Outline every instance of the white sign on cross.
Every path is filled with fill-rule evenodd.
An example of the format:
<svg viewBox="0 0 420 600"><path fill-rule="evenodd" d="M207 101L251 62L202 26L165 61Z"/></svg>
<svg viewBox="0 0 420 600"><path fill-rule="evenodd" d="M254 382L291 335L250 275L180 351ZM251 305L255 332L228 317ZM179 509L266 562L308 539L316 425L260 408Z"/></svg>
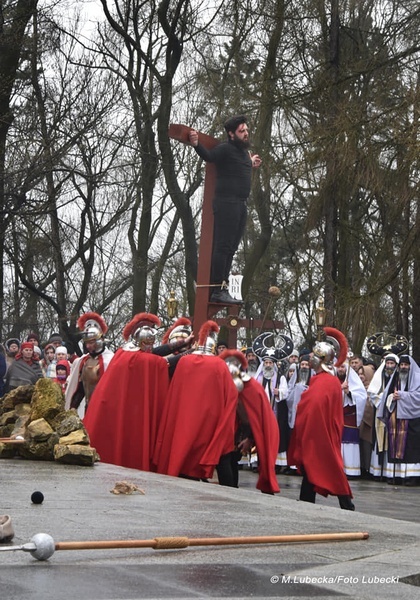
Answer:
<svg viewBox="0 0 420 600"><path fill-rule="evenodd" d="M237 300L242 300L242 284L243 276L239 274L231 274L229 277L229 294Z"/></svg>

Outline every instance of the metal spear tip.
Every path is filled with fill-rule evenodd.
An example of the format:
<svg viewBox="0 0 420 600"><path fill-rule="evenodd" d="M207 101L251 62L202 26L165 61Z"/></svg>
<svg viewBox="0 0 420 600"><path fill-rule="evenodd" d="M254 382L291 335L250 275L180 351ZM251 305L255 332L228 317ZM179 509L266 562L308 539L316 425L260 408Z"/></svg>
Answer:
<svg viewBox="0 0 420 600"><path fill-rule="evenodd" d="M22 546L22 549L29 552L35 558L40 561L44 561L49 559L53 555L55 551L55 543L53 539L49 534L43 533L38 533L33 536L28 544Z"/></svg>

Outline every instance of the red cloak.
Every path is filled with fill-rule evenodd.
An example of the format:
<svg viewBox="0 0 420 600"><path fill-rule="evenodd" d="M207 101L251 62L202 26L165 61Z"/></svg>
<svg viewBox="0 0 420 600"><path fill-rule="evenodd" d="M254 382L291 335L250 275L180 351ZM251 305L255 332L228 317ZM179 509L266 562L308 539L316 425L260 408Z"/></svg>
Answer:
<svg viewBox="0 0 420 600"><path fill-rule="evenodd" d="M299 468L303 467L309 482L314 486L315 492L324 496L333 495L348 495L352 497L352 493L344 472L343 461L341 451L341 442L344 423L343 417L342 396L341 384L337 378L325 372L321 372L311 378L308 388L302 395L297 408L296 419L288 454L289 464L295 465Z"/></svg>
<svg viewBox="0 0 420 600"><path fill-rule="evenodd" d="M271 407L265 391L262 387L255 379L251 378L251 380L244 383L244 389L239 395L239 400L243 403L249 422L257 449L258 456L259 476L256 487L263 492L272 494L280 491L275 472L275 467L279 444L279 430L276 418Z"/></svg>
<svg viewBox="0 0 420 600"><path fill-rule="evenodd" d="M119 349L98 383L91 398L84 423L90 437L91 445L96 448L103 462L149 471L151 470L151 459L156 440L158 426L169 387L169 374L168 363L164 358L151 353Z"/></svg>
<svg viewBox="0 0 420 600"><path fill-rule="evenodd" d="M210 478L222 455L234 450L234 437L238 394L226 364L216 356L191 354L180 358L170 385L169 392L158 434L154 460L157 472L173 476L184 475L196 478Z"/></svg>

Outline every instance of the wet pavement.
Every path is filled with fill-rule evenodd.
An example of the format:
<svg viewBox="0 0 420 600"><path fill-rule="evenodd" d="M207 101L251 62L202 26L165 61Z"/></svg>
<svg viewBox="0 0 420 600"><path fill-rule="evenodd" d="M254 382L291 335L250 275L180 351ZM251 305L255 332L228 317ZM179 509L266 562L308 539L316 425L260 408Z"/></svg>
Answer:
<svg viewBox="0 0 420 600"><path fill-rule="evenodd" d="M300 477L278 475L282 492L274 497L255 491L257 475L249 471L240 472L240 489L223 488L217 484L189 481L99 463L92 468L12 459L0 461L0 514L11 514L15 530L14 546L29 542L34 534L44 532L52 536L56 544L68 541L115 540L153 540L157 537L211 538L328 533L369 532L367 540L216 546L192 546L174 550L146 548L56 550L48 561L38 561L27 551L0 552L0 598L7 600L117 600L199 598L330 598L335 597L412 599L419 597L420 569L420 487L391 486L384 482L351 481L357 512L340 511L336 498L318 498L316 505L298 502ZM110 492L118 481L128 481L145 492L116 496ZM33 490L43 491L44 501L40 506L30 503Z"/></svg>
<svg viewBox="0 0 420 600"><path fill-rule="evenodd" d="M380 481L353 479L349 481L353 494L356 511L384 517L420 523L420 486L413 487L390 483L386 480ZM297 500L299 496L301 478L297 476L288 476L279 474L278 478L282 497ZM240 487L253 490L258 475L248 470L242 470L240 474ZM338 500L334 497L323 498L317 495L316 504L324 506L338 507Z"/></svg>

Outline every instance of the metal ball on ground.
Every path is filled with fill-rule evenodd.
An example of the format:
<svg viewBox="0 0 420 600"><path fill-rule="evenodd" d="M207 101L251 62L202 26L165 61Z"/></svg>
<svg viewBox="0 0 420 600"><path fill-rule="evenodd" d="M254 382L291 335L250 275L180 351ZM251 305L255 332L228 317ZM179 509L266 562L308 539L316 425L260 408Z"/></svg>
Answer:
<svg viewBox="0 0 420 600"><path fill-rule="evenodd" d="M33 504L42 504L42 503L44 500L44 496L42 492L38 491L34 491L31 496L31 500Z"/></svg>

